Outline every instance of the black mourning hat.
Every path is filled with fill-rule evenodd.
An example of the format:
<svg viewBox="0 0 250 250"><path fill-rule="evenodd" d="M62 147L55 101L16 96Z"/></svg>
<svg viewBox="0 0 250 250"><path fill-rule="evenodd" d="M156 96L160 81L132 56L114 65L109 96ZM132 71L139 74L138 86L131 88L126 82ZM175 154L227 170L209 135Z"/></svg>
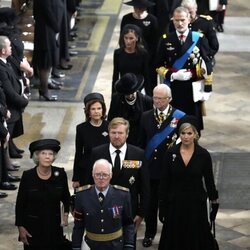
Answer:
<svg viewBox="0 0 250 250"><path fill-rule="evenodd" d="M92 100L99 100L103 102L104 102L104 98L102 94L95 92L93 93L91 93L85 96L84 101L84 103L85 107L87 103Z"/></svg>
<svg viewBox="0 0 250 250"><path fill-rule="evenodd" d="M57 153L60 149L60 142L58 140L54 139L42 139L40 140L34 141L30 144L29 148L30 152L30 158L32 158L34 152L38 150L51 150Z"/></svg>
<svg viewBox="0 0 250 250"><path fill-rule="evenodd" d="M144 8L150 7L156 4L152 2L147 0L131 0L133 1L125 2L124 4L133 6L138 7L146 7Z"/></svg>
<svg viewBox="0 0 250 250"><path fill-rule="evenodd" d="M8 25L15 25L20 21L20 17L17 14L15 10L15 9L7 7L2 7L4 8L0 8L0 23L6 23Z"/></svg>
<svg viewBox="0 0 250 250"><path fill-rule="evenodd" d="M142 88L144 81L144 79L142 75L136 75L132 73L125 73L115 84L115 88L117 92L121 94L128 95L133 93L138 90Z"/></svg>
<svg viewBox="0 0 250 250"><path fill-rule="evenodd" d="M198 119L194 116L190 115L186 115L180 119L177 125L177 130L179 134L180 131L179 130L182 124L187 123L188 123L194 126L199 134L200 130Z"/></svg>

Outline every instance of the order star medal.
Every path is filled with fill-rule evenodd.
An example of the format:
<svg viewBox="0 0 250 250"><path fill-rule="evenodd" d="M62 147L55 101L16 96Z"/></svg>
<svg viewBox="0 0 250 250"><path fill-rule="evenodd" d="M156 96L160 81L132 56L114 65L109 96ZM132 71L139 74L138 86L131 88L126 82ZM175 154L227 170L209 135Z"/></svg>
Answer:
<svg viewBox="0 0 250 250"><path fill-rule="evenodd" d="M135 177L133 176L131 176L129 180L130 185L133 185L135 181Z"/></svg>
<svg viewBox="0 0 250 250"><path fill-rule="evenodd" d="M102 203L104 199L102 197L98 197L99 202Z"/></svg>

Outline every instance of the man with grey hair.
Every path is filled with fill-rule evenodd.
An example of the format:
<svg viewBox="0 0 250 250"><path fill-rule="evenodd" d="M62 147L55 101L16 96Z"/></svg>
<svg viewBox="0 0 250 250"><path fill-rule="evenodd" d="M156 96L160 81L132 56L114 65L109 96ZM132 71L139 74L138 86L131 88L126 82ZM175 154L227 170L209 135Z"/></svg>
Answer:
<svg viewBox="0 0 250 250"><path fill-rule="evenodd" d="M172 100L171 104L175 107L183 111L187 114L196 116L198 120L200 129L203 129L203 121L202 117L204 110L204 99L198 100L194 100L193 93L193 82L200 80L204 80L204 92L209 93L212 91L212 64L208 54L209 54L209 46L207 40L204 35L198 32L192 31L189 30L188 26L190 22L190 15L189 10L181 6L176 8L173 15L173 22L175 27L175 31L167 35L163 35L158 51L157 70L158 74L164 78L164 82L170 86L172 93Z"/></svg>
<svg viewBox="0 0 250 250"><path fill-rule="evenodd" d="M158 84L153 91L153 98L154 108L142 114L140 126L140 145L145 151L145 156L147 160L150 174L150 201L148 214L145 218L146 226L145 236L142 243L144 247L150 247L157 231L158 194L158 191L162 169L161 169L163 157L168 148L175 144L177 137L176 129L179 119L185 115L182 111L176 109L169 104L172 100L171 89L165 84Z"/></svg>
<svg viewBox="0 0 250 250"><path fill-rule="evenodd" d="M188 9L189 13L190 13L191 21L189 24L189 28L190 30L199 32L203 34L207 38L209 46L209 50L208 54L209 58L213 61L213 66L215 63L214 57L217 52L218 52L219 48L219 44L216 32L215 23L212 17L208 15L198 15L197 12L197 4L196 0L182 0L181 5L182 6ZM172 21L169 28L169 32L173 32L175 31L175 27L174 26L173 21Z"/></svg>
<svg viewBox="0 0 250 250"><path fill-rule="evenodd" d="M131 208L130 194L128 189L123 187L110 185L110 181L112 177L112 166L106 159L99 159L94 164L92 174L95 183L93 186L89 185L78 188L75 205L74 216L75 217L72 239L72 250L80 250L82 242L84 231L86 231L85 240L91 250L125 250L134 249L134 236L135 232Z"/></svg>

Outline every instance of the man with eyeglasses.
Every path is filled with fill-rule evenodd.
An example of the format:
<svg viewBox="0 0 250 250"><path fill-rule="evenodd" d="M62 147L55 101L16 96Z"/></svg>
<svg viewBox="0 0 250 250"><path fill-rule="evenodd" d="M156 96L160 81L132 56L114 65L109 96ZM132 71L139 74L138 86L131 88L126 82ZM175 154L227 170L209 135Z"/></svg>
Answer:
<svg viewBox="0 0 250 250"><path fill-rule="evenodd" d="M160 182L162 161L164 155L168 148L175 144L177 139L177 132L176 130L179 119L183 117L185 113L173 107L169 104L172 99L171 89L165 84L158 84L153 91L153 98L154 108L142 114L140 125L140 145L145 151L145 157L147 159L150 177L150 202L147 216L145 217L146 227L144 238L142 243L144 247L150 247L157 231L158 194L158 190Z"/></svg>
<svg viewBox="0 0 250 250"><path fill-rule="evenodd" d="M144 152L141 148L137 147L126 142L129 132L129 122L123 118L117 117L110 121L109 126L108 125L110 144L104 144L94 148L92 152L92 162L102 158L107 159L113 166L112 170L113 174L113 177L111 181L111 184L122 186L128 188L130 191L131 196L132 212L136 232L146 214L149 202L149 179L148 170L145 159ZM136 235L135 240L136 242Z"/></svg>
<svg viewBox="0 0 250 250"><path fill-rule="evenodd" d="M78 188L76 196L74 215L74 225L72 237L72 250L80 250L84 232L86 232L85 241L91 250L125 250L134 249L134 228L133 219L131 211L131 202L129 190L123 187L109 185L112 178L112 166L106 159L99 159L94 163L92 173L95 185L89 185Z"/></svg>

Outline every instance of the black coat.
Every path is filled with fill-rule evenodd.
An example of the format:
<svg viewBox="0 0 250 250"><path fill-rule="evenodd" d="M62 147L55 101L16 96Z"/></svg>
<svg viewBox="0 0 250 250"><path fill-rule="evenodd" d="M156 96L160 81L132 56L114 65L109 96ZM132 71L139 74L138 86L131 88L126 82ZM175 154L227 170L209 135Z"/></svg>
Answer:
<svg viewBox="0 0 250 250"><path fill-rule="evenodd" d="M207 250L214 250L213 240L208 221L206 201L208 196L210 200L216 200L218 197L218 193L215 187L212 166L211 156L207 150L198 145L195 145L195 150L187 166L185 165L180 153L180 144L167 151L162 166L163 170L159 190L159 206L161 216L165 217L164 225L162 230L159 248L161 250L169 249L174 250L187 250L189 249L198 250L202 249ZM203 179L204 178L205 187L204 188Z"/></svg>
<svg viewBox="0 0 250 250"><path fill-rule="evenodd" d="M48 247L58 246L63 242L63 229L60 225L61 221L60 208L60 200L64 205L65 212L69 212L69 205L70 195L68 187L67 176L63 168L53 167L52 165L52 176L47 180L43 180L39 178L36 171L36 167L23 172L18 192L16 204L16 219L15 226L22 226L33 236L29 240L31 246Z"/></svg>
<svg viewBox="0 0 250 250"><path fill-rule="evenodd" d="M0 80L2 83L3 88L6 98L6 102L7 106L11 113L11 117L12 118L8 119L8 123L12 123L18 121L21 117L22 113L27 105L28 105L28 99L23 96L22 93L22 85L16 75L12 68L8 67L1 59L0 61Z"/></svg>
<svg viewBox="0 0 250 250"><path fill-rule="evenodd" d="M139 92L137 92L137 97L136 101L133 105L129 105L126 101L124 95L121 95L117 93L115 93L112 97L109 110L108 116L108 120L111 121L113 118L118 117L122 117L127 120L129 121L130 127L129 131L129 135L127 139L127 142L134 145L138 145L138 141L139 131L140 121L142 113L148 110L152 109L153 105L152 98Z"/></svg>
<svg viewBox="0 0 250 250"><path fill-rule="evenodd" d="M60 33L64 11L64 6L62 2L57 0L42 0L44 1L37 0L33 0L33 11L35 22L34 38L33 63L34 68L45 69L49 69L49 68L58 64L59 56L59 44L56 40L56 34Z"/></svg>
<svg viewBox="0 0 250 250"><path fill-rule="evenodd" d="M8 133L8 129L6 127L5 129L4 122L6 117L7 111L7 109L5 97L2 87L2 83L0 81L0 141L3 142L6 137Z"/></svg>
<svg viewBox="0 0 250 250"><path fill-rule="evenodd" d="M95 241L88 238L88 235L84 238L89 247L94 250L123 250L125 245L134 245L134 227L133 218L131 212L131 208L130 195L128 191L123 191L110 185L107 193L102 205L100 204L96 190L94 186L87 188L87 189L77 193L76 198L76 204L75 208L76 214L76 218L74 224L72 239L72 246L78 249L81 245L84 231L101 235L104 233L108 234L116 232L121 229L123 230L122 237L119 237L111 241Z"/></svg>
<svg viewBox="0 0 250 250"><path fill-rule="evenodd" d="M140 138L139 143L141 148L145 149L147 145L150 140L155 134L160 132L166 128L172 122L174 127L175 125L175 129L171 132L153 152L149 159L148 158L148 163L150 174L150 178L156 180L160 180L162 168L162 164L163 157L168 148L175 143L175 141L177 138L177 130L176 132L177 123L173 123L173 113L174 113L176 109L175 108L171 108L170 114L166 120L165 120L159 128L158 124L159 125L156 119L155 118L154 112L156 112L154 109L147 111L142 114L140 125Z"/></svg>
<svg viewBox="0 0 250 250"><path fill-rule="evenodd" d="M133 216L140 215L138 216L144 217L148 206L149 198L149 179L147 163L146 163L143 150L139 148L129 144L127 144L127 151L124 160L133 160L138 161L142 165L132 168L123 164L122 168L118 174L119 175L113 175L113 178L111 180L111 184L117 185L125 187L129 189L131 194L132 212ZM93 149L92 154L92 163L99 159L107 159L112 165L112 162L109 150L109 144L104 144Z"/></svg>
<svg viewBox="0 0 250 250"><path fill-rule="evenodd" d="M82 123L77 125L76 129L75 146L75 154L72 181L79 181L81 185L85 185L90 183L91 179L92 167L90 160L91 160L91 153L93 148L95 147L109 142L108 129L108 122L104 119L100 127L95 127L88 121Z"/></svg>

